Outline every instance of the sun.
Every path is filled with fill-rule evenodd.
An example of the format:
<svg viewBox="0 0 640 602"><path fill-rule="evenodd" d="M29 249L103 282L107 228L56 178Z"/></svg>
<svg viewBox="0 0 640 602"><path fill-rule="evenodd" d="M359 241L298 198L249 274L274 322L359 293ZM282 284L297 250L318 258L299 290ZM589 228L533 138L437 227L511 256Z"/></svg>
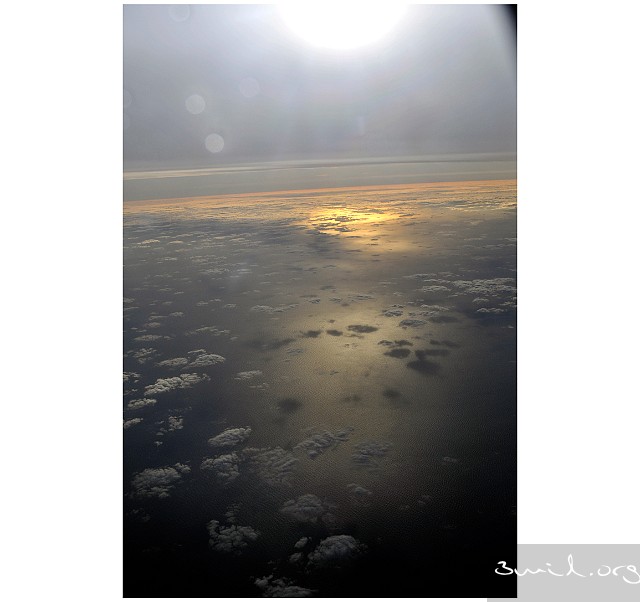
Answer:
<svg viewBox="0 0 640 602"><path fill-rule="evenodd" d="M352 2L346 1L340 4L316 2L298 2L278 3L278 8L283 20L292 31L311 45L330 49L343 50L365 46L381 39L395 27L405 13L406 4L398 2Z"/></svg>

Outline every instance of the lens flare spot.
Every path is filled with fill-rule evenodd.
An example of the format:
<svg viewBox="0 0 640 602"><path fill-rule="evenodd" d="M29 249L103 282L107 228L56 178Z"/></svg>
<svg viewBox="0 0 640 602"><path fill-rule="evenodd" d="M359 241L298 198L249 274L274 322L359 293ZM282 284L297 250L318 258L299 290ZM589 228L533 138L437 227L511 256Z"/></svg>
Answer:
<svg viewBox="0 0 640 602"><path fill-rule="evenodd" d="M176 22L183 22L187 20L190 16L190 9L188 5L170 5L168 8L169 15L172 20Z"/></svg>
<svg viewBox="0 0 640 602"><path fill-rule="evenodd" d="M260 91L260 85L254 78L248 77L241 80L239 84L239 88L242 95L247 98L251 98L257 95Z"/></svg>
<svg viewBox="0 0 640 602"><path fill-rule="evenodd" d="M194 115L200 114L204 111L206 107L206 103L203 97L197 94L193 94L185 100L185 105L188 112Z"/></svg>
<svg viewBox="0 0 640 602"><path fill-rule="evenodd" d="M224 147L224 140L222 136L216 133L212 133L206 137L205 142L205 146L209 152L214 153L218 153L222 151Z"/></svg>

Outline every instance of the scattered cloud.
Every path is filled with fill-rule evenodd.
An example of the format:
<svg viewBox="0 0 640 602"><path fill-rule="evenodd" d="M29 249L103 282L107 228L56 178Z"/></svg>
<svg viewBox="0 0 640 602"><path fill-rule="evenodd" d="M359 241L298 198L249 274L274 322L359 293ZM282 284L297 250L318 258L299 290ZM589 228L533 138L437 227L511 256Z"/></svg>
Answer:
<svg viewBox="0 0 640 602"><path fill-rule="evenodd" d="M216 354L210 354L204 353L197 356L190 362L189 367L192 368L203 367L225 362L227 360L224 357Z"/></svg>
<svg viewBox="0 0 640 602"><path fill-rule="evenodd" d="M257 305L250 308L250 311L256 312L267 313L280 313L296 308L299 304L290 304L290 305L274 307L266 305Z"/></svg>
<svg viewBox="0 0 640 602"><path fill-rule="evenodd" d="M209 439L208 442L212 447L222 448L231 447L242 443L247 440L252 430L250 427L230 428L215 436Z"/></svg>
<svg viewBox="0 0 640 602"><path fill-rule="evenodd" d="M324 501L315 495L311 494L304 494L294 500L292 499L285 502L279 511L285 515L299 522L312 523L316 523L332 510L335 506ZM333 523L333 516L329 519Z"/></svg>
<svg viewBox="0 0 640 602"><path fill-rule="evenodd" d="M360 485L355 483L351 483L347 485L347 489L352 497L352 501L362 504L362 503L366 503L373 494L371 491Z"/></svg>
<svg viewBox="0 0 640 602"><path fill-rule="evenodd" d="M136 410L141 409L145 407L151 406L157 403L157 400L152 398L144 398L142 399L138 399L132 400L128 402L127 409L132 410Z"/></svg>
<svg viewBox="0 0 640 602"><path fill-rule="evenodd" d="M419 319L412 318L408 318L403 320L399 323L400 328L401 327L417 327L426 324L426 321Z"/></svg>
<svg viewBox="0 0 640 602"><path fill-rule="evenodd" d="M228 526L223 526L216 520L211 520L207 525L207 529L209 533L209 544L214 551L225 553L239 555L250 543L256 541L260 533L249 526L242 526L233 524Z"/></svg>
<svg viewBox="0 0 640 602"><path fill-rule="evenodd" d="M372 441L364 442L357 445L350 459L357 465L362 466L377 467L380 459L386 456L391 446L389 443L383 443Z"/></svg>
<svg viewBox="0 0 640 602"><path fill-rule="evenodd" d="M186 465L177 463L172 466L167 466L159 468L148 468L139 473L134 476L131 483L132 491L132 496L140 498L168 498L170 492L181 479L184 475L189 474L190 468Z"/></svg>
<svg viewBox="0 0 640 602"><path fill-rule="evenodd" d="M161 427L156 434L158 436L163 436L165 433L183 429L183 418L180 416L169 416L166 422L166 426Z"/></svg>
<svg viewBox="0 0 640 602"><path fill-rule="evenodd" d="M140 364L146 363L154 359L158 352L153 348L142 348L138 350L130 353Z"/></svg>
<svg viewBox="0 0 640 602"><path fill-rule="evenodd" d="M289 484L290 477L296 467L298 460L292 453L279 447L262 449L254 448L245 448L242 453L248 460L249 468L255 472L263 481L270 485L275 486L283 484Z"/></svg>
<svg viewBox="0 0 640 602"><path fill-rule="evenodd" d="M273 574L268 576L256 579L254 583L263 593L263 597L285 597L300 598L312 596L316 591L295 585L290 579L284 578L275 579Z"/></svg>
<svg viewBox="0 0 640 602"><path fill-rule="evenodd" d="M293 450L299 449L307 453L310 458L315 458L326 451L335 447L341 443L348 440L353 431L353 427L347 427L336 432L325 431L321 433L314 434L297 444Z"/></svg>
<svg viewBox="0 0 640 602"><path fill-rule="evenodd" d="M510 310L508 310L504 308L487 308L483 307L476 310L476 313L495 314L501 314L506 313Z"/></svg>
<svg viewBox="0 0 640 602"><path fill-rule="evenodd" d="M195 373L185 374L178 376L165 379L162 378L157 380L153 385L150 385L145 388L145 394L150 395L164 393L177 389L185 388L189 388L203 381L209 381L210 379L206 374L199 375Z"/></svg>
<svg viewBox="0 0 640 602"><path fill-rule="evenodd" d="M209 334L213 336L217 336L228 335L230 334L230 330L221 330L214 326L205 326L186 333L191 335L196 334Z"/></svg>
<svg viewBox="0 0 640 602"><path fill-rule="evenodd" d="M141 376L139 373L131 372L123 372L123 383L136 383L140 377Z"/></svg>
<svg viewBox="0 0 640 602"><path fill-rule="evenodd" d="M158 366L164 367L177 368L181 368L187 365L189 362L188 358L179 357L165 360L158 362Z"/></svg>
<svg viewBox="0 0 640 602"><path fill-rule="evenodd" d="M215 458L205 458L199 467L203 470L212 471L220 483L227 484L233 482L239 475L239 464L240 460L238 456L235 452L219 456Z"/></svg>
<svg viewBox="0 0 640 602"><path fill-rule="evenodd" d="M340 568L348 566L364 554L366 550L366 546L350 535L333 535L321 541L317 547L309 554L308 561L308 569L329 569Z"/></svg>
<svg viewBox="0 0 640 602"><path fill-rule="evenodd" d="M516 290L515 279L511 278L495 278L493 279L476 279L468 281L458 280L452 282L453 286L467 294L473 294L480 297L485 296L499 296L506 293L511 294L515 294Z"/></svg>
<svg viewBox="0 0 640 602"><path fill-rule="evenodd" d="M130 428L142 422L144 420L141 418L131 418L133 419L125 420L123 423L123 428L126 429Z"/></svg>
<svg viewBox="0 0 640 602"><path fill-rule="evenodd" d="M240 372L236 374L235 380L242 380L240 381L248 380L262 376L262 371L258 370L252 370Z"/></svg>

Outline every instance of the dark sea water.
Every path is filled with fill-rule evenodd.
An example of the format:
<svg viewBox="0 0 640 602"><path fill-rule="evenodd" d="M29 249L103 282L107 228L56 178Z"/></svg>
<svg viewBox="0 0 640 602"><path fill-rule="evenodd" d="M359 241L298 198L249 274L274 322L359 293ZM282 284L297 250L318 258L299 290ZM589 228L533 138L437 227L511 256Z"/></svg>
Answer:
<svg viewBox="0 0 640 602"><path fill-rule="evenodd" d="M126 204L124 218L124 476L125 596L321 596L515 596L514 583L494 575L498 561L516 562L516 188L514 180L242 195Z"/></svg>

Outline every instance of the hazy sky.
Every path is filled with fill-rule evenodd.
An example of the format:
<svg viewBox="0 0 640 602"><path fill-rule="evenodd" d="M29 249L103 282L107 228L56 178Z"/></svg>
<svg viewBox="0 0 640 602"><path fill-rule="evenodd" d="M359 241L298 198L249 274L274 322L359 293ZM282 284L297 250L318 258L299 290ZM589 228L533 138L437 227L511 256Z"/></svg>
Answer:
<svg viewBox="0 0 640 602"><path fill-rule="evenodd" d="M350 51L326 51L309 46L286 27L274 5L124 5L124 169L211 167L240 163L412 156L455 153L513 153L516 149L516 82L515 33L504 7L475 5L411 5L395 30L380 43Z"/></svg>

